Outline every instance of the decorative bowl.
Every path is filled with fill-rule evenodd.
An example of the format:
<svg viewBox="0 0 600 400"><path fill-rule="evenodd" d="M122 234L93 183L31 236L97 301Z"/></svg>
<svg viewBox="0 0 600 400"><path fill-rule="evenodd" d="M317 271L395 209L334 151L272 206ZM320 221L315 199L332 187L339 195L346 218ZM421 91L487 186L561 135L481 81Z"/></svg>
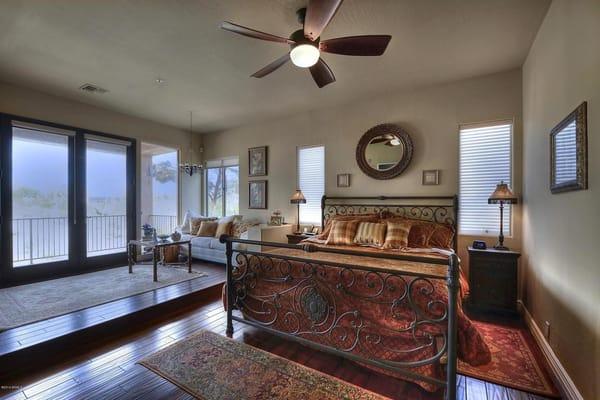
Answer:
<svg viewBox="0 0 600 400"><path fill-rule="evenodd" d="M170 236L171 240L175 241L179 241L180 240L182 235L181 234L180 232L174 231Z"/></svg>
<svg viewBox="0 0 600 400"><path fill-rule="evenodd" d="M168 234L158 234L157 236L160 240L164 242L165 240L166 242L168 238L169 240L170 235Z"/></svg>

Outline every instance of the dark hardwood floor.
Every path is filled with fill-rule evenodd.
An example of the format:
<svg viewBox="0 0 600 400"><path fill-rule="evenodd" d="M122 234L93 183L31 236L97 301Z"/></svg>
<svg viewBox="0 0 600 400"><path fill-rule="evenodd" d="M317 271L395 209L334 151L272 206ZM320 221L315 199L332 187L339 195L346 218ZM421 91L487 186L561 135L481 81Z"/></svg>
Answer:
<svg viewBox="0 0 600 400"><path fill-rule="evenodd" d="M135 362L201 329L208 329L223 335L225 330L225 316L220 299L220 285L205 290L186 305L166 313L155 313L150 317L108 332L101 336L94 335L64 350L60 357L53 357L53 363L43 368L36 368L36 359L30 359L29 370L0 379L5 399L191 399L190 395ZM412 387L406 383L367 370L346 360L308 349L241 324L236 324L234 338L266 350L395 399L413 399L407 388ZM459 398L471 400L540 400L540 397L460 375L459 380Z"/></svg>

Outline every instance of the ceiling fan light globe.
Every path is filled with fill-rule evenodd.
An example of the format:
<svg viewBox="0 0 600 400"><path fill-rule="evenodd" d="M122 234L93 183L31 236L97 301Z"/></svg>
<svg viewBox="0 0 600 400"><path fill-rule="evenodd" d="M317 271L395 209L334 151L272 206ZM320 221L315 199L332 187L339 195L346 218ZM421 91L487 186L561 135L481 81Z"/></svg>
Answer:
<svg viewBox="0 0 600 400"><path fill-rule="evenodd" d="M291 49L290 56L292 63L298 67L304 68L308 68L316 64L320 56L320 52L318 48L312 45L308 44L301 44Z"/></svg>

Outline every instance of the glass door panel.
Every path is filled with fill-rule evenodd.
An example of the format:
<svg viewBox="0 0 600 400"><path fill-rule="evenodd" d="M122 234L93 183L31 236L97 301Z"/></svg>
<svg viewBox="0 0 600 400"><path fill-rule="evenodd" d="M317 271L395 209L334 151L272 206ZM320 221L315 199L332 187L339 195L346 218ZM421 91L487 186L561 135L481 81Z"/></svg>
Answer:
<svg viewBox="0 0 600 400"><path fill-rule="evenodd" d="M239 166L237 165L235 166L225 167L225 193L226 197L225 200L226 210L225 215L235 215L239 214Z"/></svg>
<svg viewBox="0 0 600 400"><path fill-rule="evenodd" d="M176 149L169 148L147 143L141 143L142 191L141 204L142 224L148 224L155 228L158 234L169 234L177 227L178 203L178 153Z"/></svg>
<svg viewBox="0 0 600 400"><path fill-rule="evenodd" d="M86 240L87 258L110 254L126 252L127 234L127 146L98 140L86 139L85 157L86 219Z"/></svg>
<svg viewBox="0 0 600 400"><path fill-rule="evenodd" d="M13 126L12 131L12 262L14 268L69 260L69 136Z"/></svg>

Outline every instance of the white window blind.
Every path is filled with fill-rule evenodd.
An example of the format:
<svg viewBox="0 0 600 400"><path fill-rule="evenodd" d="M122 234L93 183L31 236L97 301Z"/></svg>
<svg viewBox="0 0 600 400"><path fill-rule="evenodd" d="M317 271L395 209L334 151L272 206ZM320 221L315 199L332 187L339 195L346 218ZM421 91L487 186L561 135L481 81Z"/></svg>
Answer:
<svg viewBox="0 0 600 400"><path fill-rule="evenodd" d="M298 186L307 200L306 204L300 204L300 223L307 224L321 224L321 199L324 194L325 184L325 148L322 146L312 146L310 147L302 147L298 148Z"/></svg>
<svg viewBox="0 0 600 400"><path fill-rule="evenodd" d="M512 167L512 121L507 121L493 123L466 125L460 125L459 196L459 229L461 234L478 235L495 235L499 233L500 215L498 204L488 204L488 199L494 190L497 184L503 181L511 187ZM511 206L505 204L503 230L506 235L511 235Z"/></svg>

